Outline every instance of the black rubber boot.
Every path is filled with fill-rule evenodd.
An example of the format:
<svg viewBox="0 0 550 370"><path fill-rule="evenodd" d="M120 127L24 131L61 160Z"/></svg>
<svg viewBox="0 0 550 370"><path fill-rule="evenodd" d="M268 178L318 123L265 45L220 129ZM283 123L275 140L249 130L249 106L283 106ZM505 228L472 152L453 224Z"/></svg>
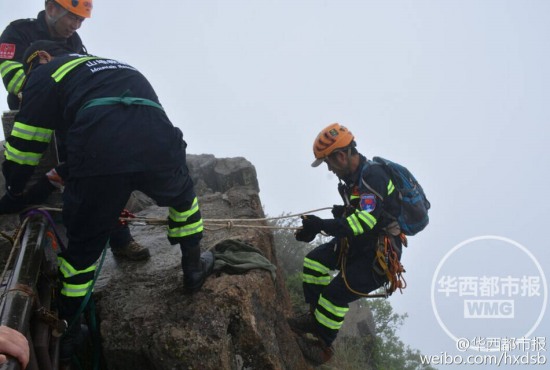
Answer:
<svg viewBox="0 0 550 370"><path fill-rule="evenodd" d="M181 245L182 253L182 263L184 287L184 292L187 294L191 294L200 290L208 275L210 275L212 271L214 262L214 257L213 253L209 251L200 253L200 245L196 245L191 247Z"/></svg>
<svg viewBox="0 0 550 370"><path fill-rule="evenodd" d="M71 362L72 357L78 350L82 345L88 335L88 327L84 324L77 322L72 327L67 330L61 338L60 343L60 352L59 356L60 362L63 366L64 369L68 369Z"/></svg>

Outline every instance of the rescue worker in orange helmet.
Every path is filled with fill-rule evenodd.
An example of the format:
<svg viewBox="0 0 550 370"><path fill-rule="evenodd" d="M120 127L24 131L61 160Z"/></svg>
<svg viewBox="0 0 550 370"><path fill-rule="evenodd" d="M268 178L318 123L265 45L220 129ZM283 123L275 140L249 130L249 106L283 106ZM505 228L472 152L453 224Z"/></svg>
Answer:
<svg viewBox="0 0 550 370"><path fill-rule="evenodd" d="M399 208L398 195L388 174L379 165L370 165L366 158L356 150L355 136L345 126L335 123L324 128L316 137L313 144L314 160L313 167L326 163L328 170L334 173L341 181L339 190L347 205L334 205L332 212L334 219L322 219L313 215L302 216L302 228L295 233L296 241L312 242L317 234L322 231L333 237L330 241L317 247L307 254L304 260L303 275L303 286L305 301L311 307L308 313L289 320L291 326L298 334L311 333L315 336L315 340L303 335L298 336L298 342L306 358L316 365L322 364L330 359L333 353L331 345L337 336L349 308L348 304L381 287L388 281L386 275L377 273L374 266L379 237L387 235L389 226L392 226L391 245L400 258L402 246L398 226L391 216L397 215ZM332 270L339 270L338 274L332 278ZM384 203L378 199L376 193L383 197Z"/></svg>
<svg viewBox="0 0 550 370"><path fill-rule="evenodd" d="M25 186L52 137L53 131L58 130L67 146L68 177L65 181L63 212L63 222L67 230L68 247L58 255L59 275L62 284L59 303L59 318L72 322L93 281L99 258L109 237L110 230L118 221L120 211L133 190L139 190L157 202L159 206L169 207L167 238L172 245L179 244L182 254L183 279L185 292L190 294L199 290L213 267L214 257L211 251L201 254L200 244L204 227L198 201L186 162L186 145L181 130L172 124L148 80L132 66L115 60L99 57L71 54L52 41L38 41L31 46L24 56L30 73L23 91L25 95L12 132L5 145L5 161L2 168L6 183L6 194L0 201L15 201L24 195ZM79 325L74 325L60 343L60 358L69 359L78 338Z"/></svg>
<svg viewBox="0 0 550 370"><path fill-rule="evenodd" d="M12 22L5 30L0 37L0 70L3 82L8 92L8 105L10 109L15 110L19 109L20 101L18 95L25 81L25 72L23 66L23 54L33 41L48 40L59 42L72 51L79 54L88 54L77 32L84 20L92 16L93 0L46 0L44 10L39 13L36 19L23 19ZM123 223L114 229L110 239L111 250L116 257L131 260L144 260L150 258L150 252L134 240L127 225ZM41 184L44 188L39 190L44 193L43 199L55 189L45 179ZM65 161L64 143L58 141L59 159ZM43 201L37 198L38 202Z"/></svg>
<svg viewBox="0 0 550 370"><path fill-rule="evenodd" d="M32 42L39 40L50 40L64 43L71 50L80 54L85 54L86 50L79 35L76 31L81 27L83 21L91 16L93 4L91 0L82 1L60 0L45 0L45 10L39 12L36 19L20 19L9 24L0 37L0 68L2 79L8 93L8 105L10 109L15 110L19 108L19 100L17 96L23 85L25 78L25 73L22 69L22 55Z"/></svg>

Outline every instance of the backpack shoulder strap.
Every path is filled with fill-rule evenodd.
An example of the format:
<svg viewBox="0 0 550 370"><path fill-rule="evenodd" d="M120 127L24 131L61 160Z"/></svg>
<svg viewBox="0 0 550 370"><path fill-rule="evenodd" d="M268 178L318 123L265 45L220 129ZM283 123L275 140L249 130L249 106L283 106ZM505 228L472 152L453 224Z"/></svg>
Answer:
<svg viewBox="0 0 550 370"><path fill-rule="evenodd" d="M378 165L378 163L368 160L363 166L360 176L361 176L361 183L370 191L377 197L381 200L384 201L384 197L367 183L364 178L364 175L371 165Z"/></svg>

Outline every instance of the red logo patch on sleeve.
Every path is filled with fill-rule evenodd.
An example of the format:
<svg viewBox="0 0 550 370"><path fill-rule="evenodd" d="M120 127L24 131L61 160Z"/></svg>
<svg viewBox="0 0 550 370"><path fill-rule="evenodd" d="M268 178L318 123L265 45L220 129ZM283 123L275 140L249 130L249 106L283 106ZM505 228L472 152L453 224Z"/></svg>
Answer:
<svg viewBox="0 0 550 370"><path fill-rule="evenodd" d="M0 59L13 59L14 55L15 55L16 45L7 43L4 43L0 44Z"/></svg>
<svg viewBox="0 0 550 370"><path fill-rule="evenodd" d="M376 207L376 198L374 194L366 193L368 194L361 194L360 199L360 206L361 210L371 213Z"/></svg>

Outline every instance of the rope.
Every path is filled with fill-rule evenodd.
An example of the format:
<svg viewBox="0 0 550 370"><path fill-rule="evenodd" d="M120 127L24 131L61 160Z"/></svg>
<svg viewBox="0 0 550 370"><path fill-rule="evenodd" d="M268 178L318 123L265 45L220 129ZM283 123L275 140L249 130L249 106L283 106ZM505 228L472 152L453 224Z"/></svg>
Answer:
<svg viewBox="0 0 550 370"><path fill-rule="evenodd" d="M295 214L265 218L241 219L202 219L206 230L215 231L223 229L242 228L275 229L297 230L301 227L294 227L258 225L245 224L248 222L262 222L296 217L321 211L333 209L331 207L324 207ZM168 219L164 218L152 218L136 216L131 217L120 217L119 220L123 222L129 222L135 225L139 225L142 223L148 225L168 225ZM52 211L61 212L61 208L41 207L35 209L39 210Z"/></svg>
<svg viewBox="0 0 550 370"><path fill-rule="evenodd" d="M299 217L303 215L331 209L333 207L325 207L323 208L311 210L300 213L275 217L247 219L203 219L204 225L219 226L219 229L213 229L218 230L226 227L229 229L235 227L235 228L242 227L250 228L281 229L297 230L299 227L268 226L262 225L236 224L234 222L260 222L283 219L288 218ZM163 225L168 224L168 219L151 218L135 216L137 217L120 218L121 221L130 222L142 222L148 224L156 224Z"/></svg>
<svg viewBox="0 0 550 370"><path fill-rule="evenodd" d="M343 279L346 286L349 291L359 296L367 298L377 298L381 297L386 298L390 296L395 290L399 289L401 293L406 288L407 284L402 274L406 271L405 270L400 262L397 254L391 245L391 242L388 236L384 235L383 240L379 245L376 254L376 261L379 265L379 269L375 268L373 272L385 275L388 281L384 286L384 293L379 294L365 293L357 291L352 288L347 280L345 270L347 258L348 247L349 247L347 239L343 239L340 254L341 270ZM400 234L400 237L404 246L408 245L404 234ZM376 271L380 269L382 271Z"/></svg>
<svg viewBox="0 0 550 370"><path fill-rule="evenodd" d="M39 208L35 209L31 209L22 215L26 218L27 218L33 215L39 214L44 216L47 219L50 226L57 239L57 241L61 248L61 250L65 250L66 248L60 235L59 231L56 226L55 222L51 216L46 209L42 208Z"/></svg>

